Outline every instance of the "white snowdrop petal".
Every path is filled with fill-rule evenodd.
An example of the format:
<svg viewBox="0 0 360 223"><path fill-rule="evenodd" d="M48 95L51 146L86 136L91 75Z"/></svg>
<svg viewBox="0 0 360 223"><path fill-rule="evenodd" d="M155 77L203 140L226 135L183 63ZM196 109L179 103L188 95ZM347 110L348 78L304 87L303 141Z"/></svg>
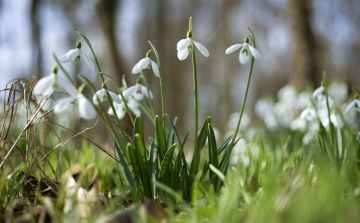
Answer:
<svg viewBox="0 0 360 223"><path fill-rule="evenodd" d="M73 49L69 50L66 54L66 57L72 59L72 60L76 58L80 53L80 49L76 48L77 49Z"/></svg>
<svg viewBox="0 0 360 223"><path fill-rule="evenodd" d="M135 100L140 101L144 98L144 94L139 92L135 92L135 93L131 95L133 96Z"/></svg>
<svg viewBox="0 0 360 223"><path fill-rule="evenodd" d="M82 56L90 69L93 70L95 70L95 65L91 59L91 58L87 56L87 55L82 52L81 51Z"/></svg>
<svg viewBox="0 0 360 223"><path fill-rule="evenodd" d="M250 53L248 51L247 54L245 50L247 50L244 46L243 48L240 52L239 59L240 63L244 65L244 64L248 63L250 57Z"/></svg>
<svg viewBox="0 0 360 223"><path fill-rule="evenodd" d="M61 79L60 84L62 89L70 95L73 96L77 96L78 91L74 85L66 78L65 79Z"/></svg>
<svg viewBox="0 0 360 223"><path fill-rule="evenodd" d="M206 47L201 44L201 43L194 41L193 42L198 49L205 57L209 57L209 52Z"/></svg>
<svg viewBox="0 0 360 223"><path fill-rule="evenodd" d="M136 86L132 86L128 88L122 92L123 95L125 99L129 98L137 89Z"/></svg>
<svg viewBox="0 0 360 223"><path fill-rule="evenodd" d="M117 112L117 115L120 120L123 119L126 113L127 112L123 109L119 109Z"/></svg>
<svg viewBox="0 0 360 223"><path fill-rule="evenodd" d="M177 50L183 50L187 48L191 43L191 39L189 38L185 39L183 39L178 42L177 46Z"/></svg>
<svg viewBox="0 0 360 223"><path fill-rule="evenodd" d="M233 45L226 49L225 53L228 54L230 54L242 47L243 44L237 44Z"/></svg>
<svg viewBox="0 0 360 223"><path fill-rule="evenodd" d="M149 65L150 61L150 58L146 57L146 58L141 59L138 64L138 67L142 69L146 69Z"/></svg>
<svg viewBox="0 0 360 223"><path fill-rule="evenodd" d="M132 74L136 74L140 73L142 69L139 67L139 62L136 64L135 65L132 70Z"/></svg>
<svg viewBox="0 0 360 223"><path fill-rule="evenodd" d="M249 48L251 53L254 58L260 61L261 60L261 56L259 52L253 47L249 45Z"/></svg>
<svg viewBox="0 0 360 223"><path fill-rule="evenodd" d="M188 57L189 53L189 51L185 50L179 50L177 54L179 60L184 60Z"/></svg>
<svg viewBox="0 0 360 223"><path fill-rule="evenodd" d="M71 59L73 58L70 58L66 56L68 54L65 54L59 58L59 61L63 63L67 63L73 60Z"/></svg>
<svg viewBox="0 0 360 223"><path fill-rule="evenodd" d="M353 101L347 106L346 111L347 112L348 112L353 108L355 107L356 101L355 100Z"/></svg>
<svg viewBox="0 0 360 223"><path fill-rule="evenodd" d="M155 75L155 76L160 77L159 67L158 66L155 62L151 60L151 66L153 71Z"/></svg>
<svg viewBox="0 0 360 223"><path fill-rule="evenodd" d="M147 88L145 86L141 86L141 90L143 94L147 97L148 97L148 95ZM153 95L151 91L149 89L149 93L152 100L153 99Z"/></svg>
<svg viewBox="0 0 360 223"><path fill-rule="evenodd" d="M79 92L78 99L78 107L80 116L85 119L92 119L96 117L96 111L93 105L85 96L80 93Z"/></svg>
<svg viewBox="0 0 360 223"><path fill-rule="evenodd" d="M44 92L48 90L47 89L52 87L53 78L52 78L50 74L49 76L42 78L38 81L34 87L33 92L34 95L45 95Z"/></svg>
<svg viewBox="0 0 360 223"><path fill-rule="evenodd" d="M321 85L320 87L316 89L313 93L313 98L315 98L323 93L324 89L323 85L322 87Z"/></svg>
<svg viewBox="0 0 360 223"><path fill-rule="evenodd" d="M93 98L93 102L95 105L99 105L100 103L104 101L104 96L106 96L106 90L104 89L102 89L98 91L94 94Z"/></svg>
<svg viewBox="0 0 360 223"><path fill-rule="evenodd" d="M116 103L121 104L121 100L118 95L112 92L108 91L108 92L112 98Z"/></svg>
<svg viewBox="0 0 360 223"><path fill-rule="evenodd" d="M59 100L58 104L56 105L54 109L54 113L59 113L68 108L71 102L77 98L75 97L69 97Z"/></svg>

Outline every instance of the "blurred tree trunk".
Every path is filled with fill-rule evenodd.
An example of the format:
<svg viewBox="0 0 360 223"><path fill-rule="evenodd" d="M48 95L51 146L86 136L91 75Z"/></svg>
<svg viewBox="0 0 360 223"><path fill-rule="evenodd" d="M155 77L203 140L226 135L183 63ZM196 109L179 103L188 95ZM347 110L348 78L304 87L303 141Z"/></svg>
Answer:
<svg viewBox="0 0 360 223"><path fill-rule="evenodd" d="M317 57L316 42L311 28L310 21L310 16L312 4L311 0L289 0L289 10L291 19L292 39L292 54L291 81L299 90L303 90L307 84L318 86L319 82L319 77L321 77L321 73L319 73L317 65Z"/></svg>
<svg viewBox="0 0 360 223"><path fill-rule="evenodd" d="M106 44L106 49L103 50L103 52L108 52L108 56L107 54L105 58L109 58L109 66L103 66L106 67L111 67L109 71L104 71L105 73L109 72L119 84L120 83L122 74L124 73L124 67L119 53L118 52L118 42L116 38L116 20L119 3L120 5L120 0L99 0L95 6L97 13L99 21L100 28L102 31ZM106 61L105 62L106 65Z"/></svg>
<svg viewBox="0 0 360 223"><path fill-rule="evenodd" d="M32 0L31 2L30 13L31 29L32 49L32 62L31 75L36 77L38 81L42 76L42 62L41 57L40 28L39 22L38 11L40 4L40 0Z"/></svg>

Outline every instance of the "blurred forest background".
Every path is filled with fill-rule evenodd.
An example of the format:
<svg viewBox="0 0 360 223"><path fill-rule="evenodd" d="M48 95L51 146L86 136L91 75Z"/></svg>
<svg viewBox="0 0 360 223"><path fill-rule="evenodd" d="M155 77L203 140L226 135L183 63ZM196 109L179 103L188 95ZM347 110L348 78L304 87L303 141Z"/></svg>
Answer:
<svg viewBox="0 0 360 223"><path fill-rule="evenodd" d="M206 58L197 52L199 95L199 107L200 125L207 116L211 115L214 126L223 132L230 114L239 110L241 103L249 66L241 66L238 60L238 54L225 55L225 49L236 43L242 43L244 38L248 33L246 26L251 27L257 40L257 47L264 60L255 63L247 110L251 111L257 98L265 94L275 95L278 90L289 82L295 84L299 91L307 86L318 87L322 77L322 70L327 70L331 80L336 79L355 86L360 84L360 0L354 0L75 0L0 0L0 89L5 88L7 82L14 78L34 76L38 79L49 74L54 63L51 53L54 52L59 57L75 46L80 37L74 31L81 31L89 38L99 59L103 71L115 77L121 84L121 77L124 73L129 86L134 84L137 76L131 74L132 68L146 53L150 48L148 40L152 41L159 51L163 73L166 111L172 117L179 116L179 130L184 133L193 126L193 92L191 59L182 62L177 59L176 43L185 37L188 30L188 18L193 15L194 37L210 51L210 57ZM64 66L74 75L80 72L94 82L100 82L96 71L89 70L85 63L69 63ZM151 71L145 71L151 89L154 94L155 109L160 115L161 109L159 82ZM87 46L83 45L83 49L87 54L91 55Z"/></svg>

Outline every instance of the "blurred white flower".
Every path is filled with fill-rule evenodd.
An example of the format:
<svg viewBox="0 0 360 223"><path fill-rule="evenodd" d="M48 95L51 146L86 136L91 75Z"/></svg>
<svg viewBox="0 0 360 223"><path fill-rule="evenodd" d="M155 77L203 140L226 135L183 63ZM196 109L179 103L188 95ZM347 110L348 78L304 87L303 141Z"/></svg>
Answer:
<svg viewBox="0 0 360 223"><path fill-rule="evenodd" d="M48 76L41 78L35 85L33 90L33 94L36 95L49 96L54 91L59 88L59 83L57 75L53 72Z"/></svg>
<svg viewBox="0 0 360 223"><path fill-rule="evenodd" d="M310 126L307 132L304 136L302 140L303 144L307 144L312 141L312 140L317 138L318 133L319 129L319 123L315 121L310 123Z"/></svg>
<svg viewBox="0 0 360 223"><path fill-rule="evenodd" d="M266 128L270 131L274 131L278 129L279 125L278 121L274 115L272 114L268 114L270 115L265 116L264 121Z"/></svg>
<svg viewBox="0 0 360 223"><path fill-rule="evenodd" d="M139 101L143 99L144 95L147 97L148 97L147 88L139 83L137 83L137 84L128 88L122 92L123 95L125 99L127 99L131 96L133 96L135 100ZM151 91L149 90L150 96L152 100L153 96L153 95Z"/></svg>
<svg viewBox="0 0 360 223"><path fill-rule="evenodd" d="M360 112L360 101L359 99L355 99L347 106L346 111L347 113L354 108L357 112Z"/></svg>
<svg viewBox="0 0 360 223"><path fill-rule="evenodd" d="M332 94L334 100L339 104L343 103L348 97L348 88L347 84L339 82L334 82L329 86L329 90Z"/></svg>
<svg viewBox="0 0 360 223"><path fill-rule="evenodd" d="M82 52L81 47L81 42L78 42L75 49L72 49L70 50L60 58L60 62L65 63L67 63L73 60L74 61L80 61L82 57L85 61L90 69L93 70L95 69L95 65L91 59L91 58L86 55L86 54Z"/></svg>
<svg viewBox="0 0 360 223"><path fill-rule="evenodd" d="M107 92L110 95L113 101L120 104L121 102L121 100L118 95L103 88L102 89L96 92L93 97L93 102L95 105L99 105L101 102L109 100L108 99Z"/></svg>
<svg viewBox="0 0 360 223"><path fill-rule="evenodd" d="M119 119L122 119L125 115L127 113L125 103L120 103L122 104L116 103L114 103L114 107L116 111L116 113ZM141 112L136 101L134 99L130 98L129 99L127 102L127 105L130 110L137 116L137 115L141 115ZM114 115L112 108L110 107L108 110L108 114L113 115Z"/></svg>
<svg viewBox="0 0 360 223"><path fill-rule="evenodd" d="M301 110L306 108L310 103L310 99L311 95L307 92L303 91L305 92L301 92L298 97L296 104L297 105L297 109L301 109Z"/></svg>
<svg viewBox="0 0 360 223"><path fill-rule="evenodd" d="M236 128L240 113L239 112L235 112L230 115L230 119L227 124L228 129L232 131ZM241 131L245 129L250 123L251 120L250 119L249 115L245 112L244 112L242 117L241 122L239 129Z"/></svg>
<svg viewBox="0 0 360 223"><path fill-rule="evenodd" d="M150 67L151 67L155 75L155 76L160 77L159 67L158 66L154 61L149 58L151 57L146 56L146 57L142 59L133 67L132 72L133 74L137 74L139 73L144 69L150 69Z"/></svg>
<svg viewBox="0 0 360 223"><path fill-rule="evenodd" d="M179 59L180 60L184 60L187 58L190 51L194 50L194 44L198 49L205 57L209 57L209 51L203 45L198 42L194 41L193 39L188 37L188 38L180 40L177 44L177 51L178 51L177 55Z"/></svg>
<svg viewBox="0 0 360 223"><path fill-rule="evenodd" d="M325 88L322 86L321 86L314 91L312 96L319 101L324 101L325 99ZM330 91L328 89L328 94L329 98L333 98L333 97Z"/></svg>
<svg viewBox="0 0 360 223"><path fill-rule="evenodd" d="M290 125L290 129L294 131L296 130L305 131L306 129L306 124L307 124L305 119L300 118L296 118L298 119L293 120Z"/></svg>
<svg viewBox="0 0 360 223"><path fill-rule="evenodd" d="M317 118L317 114L315 109L311 107L306 108L302 113L301 112L300 118L308 121L312 121L316 119Z"/></svg>
<svg viewBox="0 0 360 223"><path fill-rule="evenodd" d="M255 104L255 112L259 117L264 119L264 117L274 113L273 112L274 104L272 100L264 98L259 98Z"/></svg>
<svg viewBox="0 0 360 223"><path fill-rule="evenodd" d="M73 94L75 93L68 92L72 95L71 96L60 100L59 101L54 110L55 113L59 113L63 111L68 108L71 103L75 100L79 101L78 102L78 109L80 116L81 117L85 119L92 119L96 117L96 111L92 103L81 93Z"/></svg>
<svg viewBox="0 0 360 223"><path fill-rule="evenodd" d="M248 37L246 37L243 44L236 44L229 47L225 52L227 54L233 53L234 52L242 47L241 51L240 49L239 59L240 63L244 65L244 64L248 63L248 62L250 58L250 53L256 59L260 61L261 60L261 56L260 54L255 48L248 44Z"/></svg>
<svg viewBox="0 0 360 223"><path fill-rule="evenodd" d="M342 127L343 125L343 123L340 117L337 115L333 113L330 115L330 119L334 126L337 127ZM328 115L327 117L321 120L323 125L325 128L329 127L329 120Z"/></svg>
<svg viewBox="0 0 360 223"><path fill-rule="evenodd" d="M294 86L289 84L290 85L286 85L279 90L277 94L279 101L284 101L293 107L295 107L298 98L298 94Z"/></svg>
<svg viewBox="0 0 360 223"><path fill-rule="evenodd" d="M282 125L288 127L293 120L295 115L294 114L293 108L290 104L285 101L280 101L275 105L274 109L274 113Z"/></svg>

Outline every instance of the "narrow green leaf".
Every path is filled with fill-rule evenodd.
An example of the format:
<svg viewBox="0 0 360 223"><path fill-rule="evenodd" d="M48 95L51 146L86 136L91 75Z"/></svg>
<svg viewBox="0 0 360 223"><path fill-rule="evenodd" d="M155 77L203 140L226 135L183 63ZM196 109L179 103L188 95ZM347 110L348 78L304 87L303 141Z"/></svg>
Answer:
<svg viewBox="0 0 360 223"><path fill-rule="evenodd" d="M137 163L139 167L141 175L140 174L141 178L143 184L145 193L148 199L152 197L151 187L148 173L147 164L147 158L146 156L147 152L145 147L143 143L143 139L142 139L141 135L136 133L135 135L134 142L135 158L136 156Z"/></svg>
<svg viewBox="0 0 360 223"><path fill-rule="evenodd" d="M139 200L138 193L136 189L136 186L135 181L128 164L120 149L118 145L114 139L114 142L115 148L119 158L120 163L123 168L124 173L127 180L130 186L131 191L132 191L135 196L136 200Z"/></svg>
<svg viewBox="0 0 360 223"><path fill-rule="evenodd" d="M90 82L92 81L90 81L84 76L80 74L78 74L78 78L83 82L87 84L95 95L96 90L95 86Z"/></svg>
<svg viewBox="0 0 360 223"><path fill-rule="evenodd" d="M208 125L211 121L211 119L209 116L205 121L203 125L201 130L200 131L198 138L198 148L200 151L204 147L208 134Z"/></svg>
<svg viewBox="0 0 360 223"><path fill-rule="evenodd" d="M210 165L212 165L216 168L218 168L218 157L216 141L214 131L211 125L212 124L208 124L208 139L209 147L208 145L209 151L209 161ZM216 178L214 181L214 188L216 191L217 180ZM215 175L214 174L213 172L209 172L209 178L210 178Z"/></svg>
<svg viewBox="0 0 360 223"><path fill-rule="evenodd" d="M163 160L166 152L167 151L165 135L163 129L161 121L158 115L156 115L155 118L155 125L156 137L156 141L159 151L158 150L159 154L160 160Z"/></svg>
<svg viewBox="0 0 360 223"><path fill-rule="evenodd" d="M161 163L160 174L159 172L159 177L158 177L160 181L164 183L166 179L165 176L166 176L169 169L170 168L168 168L172 158L173 153L176 147L176 143L174 143L169 149L166 153Z"/></svg>
<svg viewBox="0 0 360 223"><path fill-rule="evenodd" d="M148 169L150 177L152 182L151 186L152 186L152 195L155 200L156 194L157 196L156 190L156 186L153 182L155 182L156 181L159 167L158 166L158 149L155 142L155 138L154 136L151 140L150 150L149 154L148 165Z"/></svg>

